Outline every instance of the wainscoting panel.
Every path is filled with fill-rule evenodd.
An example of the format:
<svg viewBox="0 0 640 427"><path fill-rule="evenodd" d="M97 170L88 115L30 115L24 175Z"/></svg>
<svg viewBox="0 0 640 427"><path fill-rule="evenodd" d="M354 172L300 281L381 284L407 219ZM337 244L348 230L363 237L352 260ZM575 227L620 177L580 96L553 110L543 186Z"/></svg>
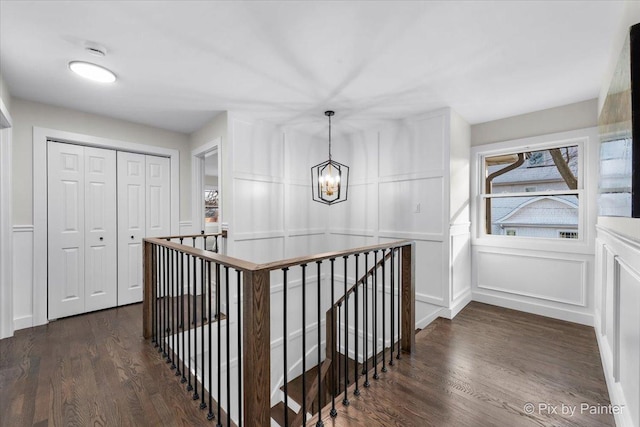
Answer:
<svg viewBox="0 0 640 427"><path fill-rule="evenodd" d="M618 377L623 393L631 405L629 409L631 417L635 425L640 425L640 408L633 406L633 402L640 402L640 275L624 262L620 262L619 277L619 306L618 323L619 327L618 338L618 350L619 358Z"/></svg>
<svg viewBox="0 0 640 427"><path fill-rule="evenodd" d="M381 233L390 233L397 232L423 234L440 234L444 233L443 226L445 193L444 188L444 181L442 177L437 178L384 182L379 184L379 227Z"/></svg>
<svg viewBox="0 0 640 427"><path fill-rule="evenodd" d="M13 227L13 303L14 329L17 330L34 326L33 321L33 225L19 225Z"/></svg>
<svg viewBox="0 0 640 427"><path fill-rule="evenodd" d="M610 397L612 404L623 408L620 414L615 414L616 424L622 427L640 426L640 245L640 241L634 240L602 227L598 227L596 244L600 250L597 258L599 274L597 288L602 296L597 302L596 313L600 312L600 321L595 322L597 338Z"/></svg>
<svg viewBox="0 0 640 427"><path fill-rule="evenodd" d="M290 208L286 211L287 219L286 225L289 230L325 229L326 218L329 213L333 214L329 207L312 201L311 192L311 185L307 185L291 184L287 187L288 191L288 201Z"/></svg>
<svg viewBox="0 0 640 427"><path fill-rule="evenodd" d="M587 261L555 258L549 256L535 255L519 255L485 251L478 250L476 261L478 267L477 274L477 287L483 289L579 306L586 306L587 272Z"/></svg>
<svg viewBox="0 0 640 427"><path fill-rule="evenodd" d="M406 121L406 126L398 126L381 131L379 155L380 163L380 176L382 177L421 172L436 169L444 169L444 150L447 121L446 114L439 112Z"/></svg>
<svg viewBox="0 0 640 427"><path fill-rule="evenodd" d="M244 240L235 240L235 253L233 256L258 264L276 261L283 259L284 255L284 237L277 237L273 238L252 239Z"/></svg>
<svg viewBox="0 0 640 427"><path fill-rule="evenodd" d="M345 230L369 230L369 235L373 233L377 226L376 208L377 204L376 185L372 183L367 184L350 184L348 191L348 201L331 206L327 213L331 216L330 224L340 224Z"/></svg>
<svg viewBox="0 0 640 427"><path fill-rule="evenodd" d="M283 178L283 138L282 133L277 131L277 128L259 123L255 123L234 118L232 121L233 143L233 169L235 174L240 173L245 173L257 175L278 177Z"/></svg>
<svg viewBox="0 0 640 427"><path fill-rule="evenodd" d="M234 179L234 199L235 233L253 233L279 231L284 230L284 215L283 211L284 201L284 185L280 182L267 182L254 180L240 179Z"/></svg>
<svg viewBox="0 0 640 427"><path fill-rule="evenodd" d="M471 252L469 226L466 226L466 231L460 234L454 234L451 231L450 255L451 275L452 293L451 300L455 301L466 293L470 292L471 288Z"/></svg>

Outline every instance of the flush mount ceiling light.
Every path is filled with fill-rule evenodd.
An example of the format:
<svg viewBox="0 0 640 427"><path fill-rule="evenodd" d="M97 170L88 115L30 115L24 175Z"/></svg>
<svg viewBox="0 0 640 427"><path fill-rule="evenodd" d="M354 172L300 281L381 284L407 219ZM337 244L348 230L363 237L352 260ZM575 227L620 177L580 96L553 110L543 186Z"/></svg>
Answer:
<svg viewBox="0 0 640 427"><path fill-rule="evenodd" d="M69 68L78 75L90 80L101 83L111 83L115 82L116 78L115 74L109 70L101 66L83 61L73 61L69 63Z"/></svg>
<svg viewBox="0 0 640 427"><path fill-rule="evenodd" d="M325 114L329 119L329 153L328 160L312 167L311 169L312 185L312 197L314 201L329 205L346 201L347 197L349 171L349 167L333 160L331 156L331 118L335 113L332 111L326 111Z"/></svg>

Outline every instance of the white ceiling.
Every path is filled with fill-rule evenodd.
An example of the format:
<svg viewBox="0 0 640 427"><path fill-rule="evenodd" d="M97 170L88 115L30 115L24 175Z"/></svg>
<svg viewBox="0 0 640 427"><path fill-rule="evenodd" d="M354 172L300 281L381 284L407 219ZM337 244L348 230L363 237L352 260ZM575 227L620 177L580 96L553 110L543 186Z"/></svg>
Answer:
<svg viewBox="0 0 640 427"><path fill-rule="evenodd" d="M195 131L221 110L243 111L276 123L326 126L323 110L336 109L336 124L357 128L367 121L408 116L449 105L472 124L594 98L599 94L615 32L622 18L622 1L450 1L446 2L282 1L247 2L175 1L0 1L0 70L13 96L100 114L187 133ZM112 87L83 81L69 71L67 65L70 60L85 60L107 66L120 77ZM109 50L105 58L97 58L84 51L85 42L99 43Z"/></svg>

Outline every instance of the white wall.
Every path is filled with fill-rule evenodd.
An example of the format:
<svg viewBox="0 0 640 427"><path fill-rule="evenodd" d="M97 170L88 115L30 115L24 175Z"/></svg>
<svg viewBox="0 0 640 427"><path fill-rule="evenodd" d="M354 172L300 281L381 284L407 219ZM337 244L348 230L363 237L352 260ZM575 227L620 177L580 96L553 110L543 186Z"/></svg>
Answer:
<svg viewBox="0 0 640 427"><path fill-rule="evenodd" d="M12 136L12 120L10 112L11 98L2 76L0 76L0 339L11 336L14 330L13 319L12 257L13 251L12 226L12 171L13 167L12 156L13 147Z"/></svg>
<svg viewBox="0 0 640 427"><path fill-rule="evenodd" d="M180 155L180 188L179 195L181 216L190 211L183 197L188 197L190 185L190 171L188 139L186 135L114 119L15 98L12 102L14 123L13 146L13 264L15 271L13 277L14 324L16 328L23 328L46 322L46 296L44 309L40 302L42 292L33 290L38 286L31 267L37 266L34 261L36 245L40 242L34 241L34 220L33 204L34 196L33 165L34 127L44 127L63 131L130 143L178 150Z"/></svg>
<svg viewBox="0 0 640 427"><path fill-rule="evenodd" d="M616 423L620 426L640 426L640 319L639 315L640 311L640 218L627 218L599 217L597 221L598 226L596 248L595 325L606 379L612 404L624 406L623 413L616 415ZM627 36L629 27L640 22L640 1L626 1L625 10L609 55L607 72L601 86L598 108L602 109L622 47Z"/></svg>
<svg viewBox="0 0 640 427"><path fill-rule="evenodd" d="M555 133L597 126L597 99L591 99L585 101L529 113L484 123L476 124L471 127L471 145L476 146L484 144L518 139Z"/></svg>
<svg viewBox="0 0 640 427"><path fill-rule="evenodd" d="M221 157L219 177L228 172L226 169L230 161L228 154L229 141L228 140L228 114L226 111L218 114L208 122L200 129L189 135L189 139L190 157L192 151L196 150L203 146L219 139L220 143L219 150ZM221 196L220 204L223 210L219 213L219 221L224 224L226 222L225 207L230 207L231 197L231 184L228 180L222 179L223 188L219 188ZM181 228L184 228L185 234L189 234L196 230L192 225L194 218L193 211L181 222ZM188 198L188 203L191 207L190 212L193 209L192 192L190 192ZM191 175L188 180L193 185ZM193 159L189 157L190 165Z"/></svg>
<svg viewBox="0 0 640 427"><path fill-rule="evenodd" d="M594 258L597 179L599 144L597 128L591 128L520 139L473 147L471 154L472 234L472 275L473 299L482 302L589 325L593 325ZM506 150L518 151L537 144L557 143L563 141L571 141L582 145L584 168L581 173L584 190L580 196L583 227L580 231L581 241L564 241L557 239L514 238L503 236L483 236L480 230L482 225L480 189L483 182L482 174L481 155Z"/></svg>
<svg viewBox="0 0 640 427"><path fill-rule="evenodd" d="M12 102L14 125L14 189L14 224L23 225L33 224L33 194L32 169L33 127L41 127L135 143L175 149L180 152L180 218L189 217L190 166L188 136L183 134L88 113L15 98Z"/></svg>

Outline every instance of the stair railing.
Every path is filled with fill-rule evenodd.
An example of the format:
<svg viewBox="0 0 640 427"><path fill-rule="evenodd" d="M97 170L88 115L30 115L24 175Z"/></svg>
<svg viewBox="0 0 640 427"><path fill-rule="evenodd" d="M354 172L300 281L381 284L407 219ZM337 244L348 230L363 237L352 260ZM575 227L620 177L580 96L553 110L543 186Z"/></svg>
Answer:
<svg viewBox="0 0 640 427"><path fill-rule="evenodd" d="M257 264L187 245L196 235L144 239L144 269L145 285L143 315L144 337L150 339L191 395L202 409L209 408L206 418L217 421L217 425L270 425L273 387L283 386L284 407L279 424L284 425L307 425L310 411L317 419L316 426L322 425L322 408L331 396L330 416L338 416L336 401L339 380L327 378L338 366L329 354L338 351L354 358L353 383L345 378L343 406L349 404L347 389L350 384L354 395L359 395L359 363L369 363L369 326L373 327L373 336L378 337L378 314L391 310L389 323L382 322L382 331L389 331L391 352L397 344L397 351L412 352L414 348L415 308L415 244L407 240L262 264ZM272 330L282 320L282 330L276 330L284 350L274 368L283 372L283 383L272 379ZM297 412L290 409L288 379L297 372L301 373L302 391ZM377 304L378 278L383 285L382 298L388 293L392 303ZM373 354L377 355L378 340L374 337ZM364 385L368 386L368 369L364 369ZM276 297L277 289L281 289L282 299ZM365 275L358 277L363 264ZM345 336L333 336L341 330Z"/></svg>

